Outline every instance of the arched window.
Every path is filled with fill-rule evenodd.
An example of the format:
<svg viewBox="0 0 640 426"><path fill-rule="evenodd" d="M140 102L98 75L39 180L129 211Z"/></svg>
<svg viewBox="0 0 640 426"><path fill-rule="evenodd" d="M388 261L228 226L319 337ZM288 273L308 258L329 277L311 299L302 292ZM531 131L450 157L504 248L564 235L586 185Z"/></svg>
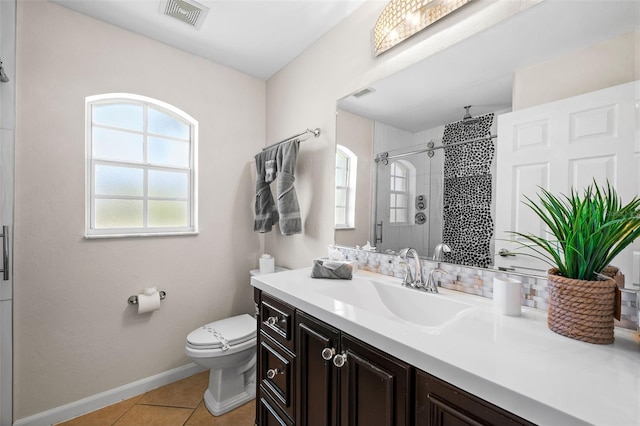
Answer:
<svg viewBox="0 0 640 426"><path fill-rule="evenodd" d="M412 189L414 185L411 171L416 169L409 163L403 160L395 161L390 164L390 198L389 202L390 214L390 223L403 224L409 222L410 216L410 205L409 201L411 197Z"/></svg>
<svg viewBox="0 0 640 426"><path fill-rule="evenodd" d="M159 235L193 233L197 232L197 142L198 122L179 109L158 100L131 94L105 94L86 98L86 149L87 155L86 176L86 234L87 238L141 235Z"/></svg>
<svg viewBox="0 0 640 426"><path fill-rule="evenodd" d="M336 155L335 198L335 227L343 229L355 227L355 201L356 187L357 165L357 156L349 149L341 145L337 145Z"/></svg>

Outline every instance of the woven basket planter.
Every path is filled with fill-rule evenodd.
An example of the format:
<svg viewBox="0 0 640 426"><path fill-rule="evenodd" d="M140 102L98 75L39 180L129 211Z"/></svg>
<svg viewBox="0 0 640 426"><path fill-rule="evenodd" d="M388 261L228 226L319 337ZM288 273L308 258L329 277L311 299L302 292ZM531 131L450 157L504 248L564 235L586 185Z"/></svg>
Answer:
<svg viewBox="0 0 640 426"><path fill-rule="evenodd" d="M564 336L583 341L596 344L611 344L614 340L614 317L616 286L614 280L590 281L567 278L557 275L558 269L551 269L548 273L548 283L547 287L549 296L548 325L551 330Z"/></svg>

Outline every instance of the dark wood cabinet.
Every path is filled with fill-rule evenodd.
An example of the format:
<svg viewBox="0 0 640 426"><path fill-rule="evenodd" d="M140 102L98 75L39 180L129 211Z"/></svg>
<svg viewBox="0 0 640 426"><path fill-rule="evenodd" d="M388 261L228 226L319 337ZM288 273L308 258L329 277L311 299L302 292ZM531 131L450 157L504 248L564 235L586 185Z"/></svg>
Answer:
<svg viewBox="0 0 640 426"><path fill-rule="evenodd" d="M258 322L257 376L258 399L256 406L256 424L261 426L272 425L293 425L295 416L295 395L296 385L295 368L296 358L295 351L294 328L295 308L265 293L261 293L257 298L258 302L257 316Z"/></svg>
<svg viewBox="0 0 640 426"><path fill-rule="evenodd" d="M464 391L425 372L418 370L416 374L416 389L415 426L488 426L492 425L499 426L533 426L533 424L517 416Z"/></svg>
<svg viewBox="0 0 640 426"><path fill-rule="evenodd" d="M413 368L409 365L377 349L346 335L341 335L341 352L346 358L344 366L340 369L341 397L341 425L358 426L372 425L389 426L408 426L412 424L411 413L412 380Z"/></svg>
<svg viewBox="0 0 640 426"><path fill-rule="evenodd" d="M411 408L409 403L412 390L411 383L412 367L303 313L298 312L296 318L298 371L297 407L296 424L310 426L332 426L336 425L363 426L407 426L411 424Z"/></svg>
<svg viewBox="0 0 640 426"><path fill-rule="evenodd" d="M261 426L472 426L533 426L529 422L412 366L305 313L263 292L256 294L258 326L258 352L257 369L258 391L256 409L256 425Z"/></svg>
<svg viewBox="0 0 640 426"><path fill-rule="evenodd" d="M338 370L331 361L339 346L340 334L338 330L319 321L299 311L296 320L297 355L298 359L297 368L298 385L297 392L297 408L296 421L298 425L317 426L335 426L339 424L338 417Z"/></svg>

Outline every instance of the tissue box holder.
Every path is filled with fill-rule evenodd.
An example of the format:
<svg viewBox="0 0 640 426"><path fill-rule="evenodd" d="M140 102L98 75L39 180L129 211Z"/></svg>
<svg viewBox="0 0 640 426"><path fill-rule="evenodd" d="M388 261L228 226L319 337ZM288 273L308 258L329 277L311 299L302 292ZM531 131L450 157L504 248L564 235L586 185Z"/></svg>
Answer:
<svg viewBox="0 0 640 426"><path fill-rule="evenodd" d="M351 280L353 271L352 266L349 262L341 261L336 261L328 259L318 258L319 259L314 259L311 273L311 277L314 278L342 279Z"/></svg>

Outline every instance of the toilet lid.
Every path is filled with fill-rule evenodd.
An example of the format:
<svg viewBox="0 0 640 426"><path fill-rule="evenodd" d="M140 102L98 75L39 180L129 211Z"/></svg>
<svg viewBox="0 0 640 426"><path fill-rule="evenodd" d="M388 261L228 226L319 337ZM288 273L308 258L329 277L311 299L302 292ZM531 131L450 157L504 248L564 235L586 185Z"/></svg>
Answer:
<svg viewBox="0 0 640 426"><path fill-rule="evenodd" d="M198 349L216 349L218 348L227 349L232 346L240 344L256 337L256 331L257 327L256 320L248 314L236 316L209 323L191 332L187 337L187 344L192 347Z"/></svg>

